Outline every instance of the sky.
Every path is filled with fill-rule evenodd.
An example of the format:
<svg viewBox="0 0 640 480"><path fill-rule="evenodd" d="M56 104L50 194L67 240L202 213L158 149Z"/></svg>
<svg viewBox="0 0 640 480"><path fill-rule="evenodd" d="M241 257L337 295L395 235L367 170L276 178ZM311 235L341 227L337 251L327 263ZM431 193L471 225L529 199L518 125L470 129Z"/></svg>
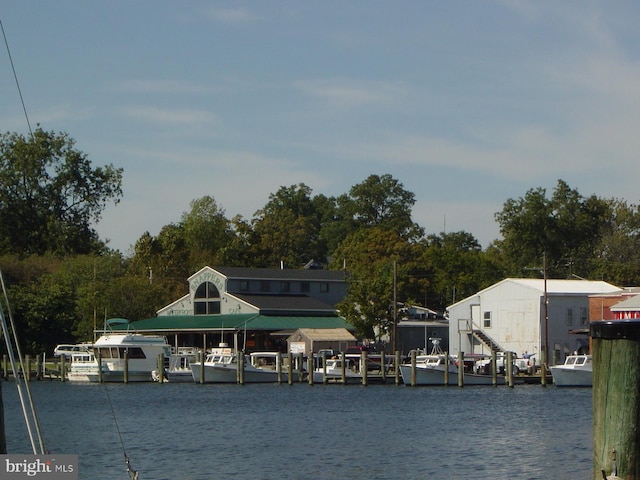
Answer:
<svg viewBox="0 0 640 480"><path fill-rule="evenodd" d="M501 236L494 216L509 198L522 198L529 189L544 187L550 196L560 178L581 194L639 202L640 151L640 3L633 0L455 0L246 1L86 0L4 1L0 15L31 127L69 134L95 167L111 164L123 169L123 197L117 205L109 204L95 228L109 246L128 255L145 231L157 236L163 226L178 222L194 200L211 195L229 218L239 214L249 221L279 188L304 183L316 195L339 196L373 175L390 174L416 197L412 218L429 233L468 231L485 247ZM0 49L0 131L28 134L28 127L6 48Z"/></svg>

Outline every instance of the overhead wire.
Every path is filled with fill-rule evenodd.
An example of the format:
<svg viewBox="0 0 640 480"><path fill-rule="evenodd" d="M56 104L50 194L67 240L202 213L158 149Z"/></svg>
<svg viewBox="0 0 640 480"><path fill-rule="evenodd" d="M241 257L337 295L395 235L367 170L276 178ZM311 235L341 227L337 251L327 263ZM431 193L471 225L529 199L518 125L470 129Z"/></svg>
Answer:
<svg viewBox="0 0 640 480"><path fill-rule="evenodd" d="M29 118L18 78L7 38L3 24L0 18L0 28L2 31L3 37L14 78L19 95L21 103L31 138L34 139L34 137Z"/></svg>

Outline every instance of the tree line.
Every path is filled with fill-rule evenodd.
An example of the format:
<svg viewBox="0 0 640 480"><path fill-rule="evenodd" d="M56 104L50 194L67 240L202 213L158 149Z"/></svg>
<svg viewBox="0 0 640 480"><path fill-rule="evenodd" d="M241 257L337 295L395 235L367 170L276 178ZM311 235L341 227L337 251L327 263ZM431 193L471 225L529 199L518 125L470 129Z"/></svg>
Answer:
<svg viewBox="0 0 640 480"><path fill-rule="evenodd" d="M212 194L193 200L181 218L164 226L155 237L146 231L135 243L130 257L109 248L92 227L107 205L121 200L123 170L110 165L95 167L67 134L44 131L38 127L31 138L8 132L0 137L0 263L17 327L27 352L50 352L54 344L89 340L106 317L121 317L133 320L152 317L158 309L187 293L186 279L204 265L301 268L312 260L330 269L344 269L350 294L337 308L355 326L362 337L371 338L392 324L394 289L399 303L422 305L441 312L451 304L506 277L540 276L543 255L547 255L548 277L602 279L621 286L640 284L640 213L637 206L621 200L582 195L561 179L550 194L543 188L532 188L519 198L506 200L501 211L494 214L502 237L483 250L476 238L467 231L428 233L411 218L416 196L389 174L371 175L337 197L316 194L305 184L281 186L251 218L229 217Z"/></svg>

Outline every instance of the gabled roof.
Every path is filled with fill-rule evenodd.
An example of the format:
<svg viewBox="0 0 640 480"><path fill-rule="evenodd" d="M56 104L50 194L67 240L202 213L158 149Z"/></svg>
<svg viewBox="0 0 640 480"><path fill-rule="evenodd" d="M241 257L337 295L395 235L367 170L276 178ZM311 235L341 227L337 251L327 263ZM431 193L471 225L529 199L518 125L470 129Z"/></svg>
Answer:
<svg viewBox="0 0 640 480"><path fill-rule="evenodd" d="M306 269L286 269L264 268L226 267L209 267L229 279L233 279L286 280L313 280L336 281L344 282L345 278L344 271L338 270Z"/></svg>
<svg viewBox="0 0 640 480"><path fill-rule="evenodd" d="M322 329L314 328L299 328L295 333L299 333L303 336L313 341L358 341L348 330L342 328Z"/></svg>
<svg viewBox="0 0 640 480"><path fill-rule="evenodd" d="M622 290L618 287L603 281L578 280L546 279L546 290L548 295L586 295L610 293L618 292ZM545 290L545 283L544 279L515 278L506 278L470 296L463 299L448 307L450 308L466 302L471 298L479 296L486 292L500 287L505 284L510 283L514 284L537 291L542 295Z"/></svg>
<svg viewBox="0 0 640 480"><path fill-rule="evenodd" d="M547 279L546 283L547 293L556 294L592 294L613 293L621 290L620 288L603 281L577 280L551 279ZM517 284L544 292L544 279L507 278L506 281L510 281Z"/></svg>
<svg viewBox="0 0 640 480"><path fill-rule="evenodd" d="M640 295L635 295L612 306L610 308L611 311L635 311L640 310Z"/></svg>

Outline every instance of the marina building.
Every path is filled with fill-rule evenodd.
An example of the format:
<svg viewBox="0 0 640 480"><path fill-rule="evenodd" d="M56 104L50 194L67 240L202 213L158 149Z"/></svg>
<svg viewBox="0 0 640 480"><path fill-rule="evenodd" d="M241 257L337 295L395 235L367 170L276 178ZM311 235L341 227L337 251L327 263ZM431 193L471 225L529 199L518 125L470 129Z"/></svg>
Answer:
<svg viewBox="0 0 640 480"><path fill-rule="evenodd" d="M295 331L302 328L355 330L336 310L336 305L348 294L343 272L310 268L302 269L277 269L206 266L188 278L188 293L157 311L157 317L132 322L131 326L138 332L166 335L175 347L190 346L209 348L223 342L245 351L276 350L287 351L287 338Z"/></svg>
<svg viewBox="0 0 640 480"><path fill-rule="evenodd" d="M621 292L620 288L603 281L507 278L448 307L449 329L449 349L452 353L461 351L467 353L489 354L492 350L505 352L512 351L518 355L533 354L537 362L543 361L545 348L551 353L549 360L551 364L563 363L566 356L577 350L588 348L588 335L590 296L614 294ZM576 335L580 330L586 335Z"/></svg>

